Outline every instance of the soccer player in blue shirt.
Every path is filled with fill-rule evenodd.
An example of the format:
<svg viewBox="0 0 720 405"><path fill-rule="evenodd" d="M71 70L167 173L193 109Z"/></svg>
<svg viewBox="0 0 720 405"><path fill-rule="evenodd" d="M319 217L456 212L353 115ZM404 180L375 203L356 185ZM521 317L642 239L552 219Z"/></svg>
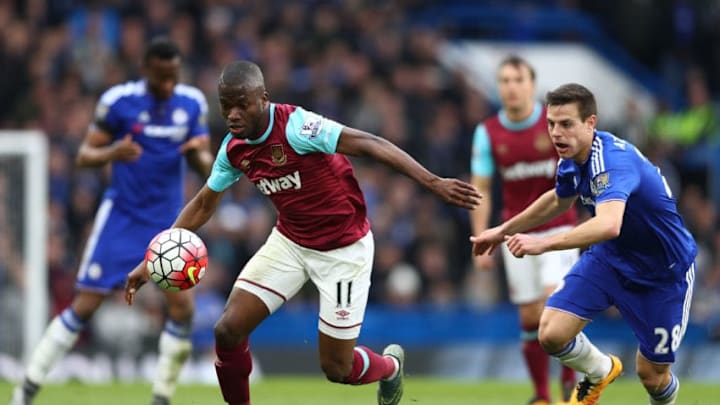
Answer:
<svg viewBox="0 0 720 405"><path fill-rule="evenodd" d="M181 60L178 47L166 38L157 38L150 43L144 55L143 65L145 78L112 87L101 96L95 111L95 120L79 149L76 164L81 167L102 167L109 163L113 166L110 183L103 196L91 234L87 242L77 278L77 292L70 306L53 319L30 359L26 369L23 383L15 389L11 405L30 405L49 371L73 346L87 323L105 299L115 290L123 287L128 272L143 260L146 242L160 231L171 226L182 206L185 161L204 178L210 173L214 158L209 149L209 135L206 122L207 104L205 97L197 88L179 83ZM153 404L168 404L181 368L191 351L190 328L194 309L191 291L165 292L169 316L159 341L159 360L153 388Z"/></svg>
<svg viewBox="0 0 720 405"><path fill-rule="evenodd" d="M522 212L500 225L470 238L475 255L490 253L503 241L515 256L535 255L554 250L588 247L557 289L548 299L540 321L539 339L544 349L563 364L585 374L585 378L577 385L571 399L572 404L597 404L601 393L622 371L622 364L616 356L603 353L582 333L583 328L599 313L614 305L630 325L639 343L636 359L637 374L649 395L650 404L675 404L680 382L670 370L687 325L694 280L694 261L698 248L678 213L672 193L661 173L635 146L606 132L596 130L597 110L594 94L579 84L566 84L547 94L547 120L550 137L561 158L558 165L555 189L545 193ZM543 238L520 233L547 221L572 207L578 196L593 218L567 231Z"/></svg>

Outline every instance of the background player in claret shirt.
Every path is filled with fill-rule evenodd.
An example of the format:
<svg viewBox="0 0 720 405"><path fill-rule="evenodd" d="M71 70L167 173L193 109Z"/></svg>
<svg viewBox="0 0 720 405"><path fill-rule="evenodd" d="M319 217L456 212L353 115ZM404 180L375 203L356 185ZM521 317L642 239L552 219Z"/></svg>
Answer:
<svg viewBox="0 0 720 405"><path fill-rule="evenodd" d="M213 214L225 190L244 175L272 200L278 212L277 223L267 240L240 273L222 316L215 328L217 361L216 369L224 400L231 404L250 404L248 378L252 367L248 336L263 320L294 295L310 279L320 292L319 337L320 365L328 379L333 382L356 385L379 381L378 404L399 404L402 390L403 349L397 345L388 345L380 356L365 346L356 346L369 293L374 244L366 214L365 202L347 155L372 157L409 176L448 202L466 208L474 208L479 202L480 196L472 185L457 180L441 178L429 172L408 155L388 141L362 131L344 126L296 106L271 103L266 92L262 73L257 65L244 61L232 63L225 67L220 77L218 87L221 110L230 131L223 141L207 183L182 211L174 225L194 230L205 223ZM130 304L138 288L149 278L141 264L129 275L126 297Z"/></svg>
<svg viewBox="0 0 720 405"><path fill-rule="evenodd" d="M472 238L474 254L491 253L504 240L514 256L538 255L548 251L589 246L564 279L560 287L549 297L541 319L539 339L544 349L564 364L585 374L572 396L572 404L597 404L602 390L622 372L622 364L617 357L600 352L581 331L595 315L614 305L630 325L639 343L636 359L637 374L648 393L650 404L675 404L680 383L670 370L687 326L694 279L694 259L697 253L696 245L677 211L675 200L660 171L633 145L606 132L596 130L597 110L594 94L581 85L567 84L547 94L547 119L550 135L561 160L558 166L556 186L541 196L529 207L503 224ZM572 207L578 195L592 218L568 231L548 236L537 236L520 233L546 222Z"/></svg>
<svg viewBox="0 0 720 405"><path fill-rule="evenodd" d="M481 194L488 196L492 193L493 176L497 173L501 181L502 194L501 201L503 220L507 220L520 212L546 191L554 186L554 178L558 157L548 134L544 107L535 98L535 72L531 65L515 55L506 58L499 64L497 79L502 108L498 113L477 126L474 136L471 164L472 182ZM521 330L522 352L536 392L530 404L549 404L551 400L549 385L549 357L538 343L538 327L545 300L579 256L579 249L559 250L541 255L516 258L503 246L502 252L511 300L518 308ZM540 235L557 233L568 229L576 223L576 211L570 209L550 222L530 230ZM489 197L475 210L471 211L473 233L478 234L488 227L492 209ZM562 367L561 384L564 400L568 400L575 383L575 371L568 367ZM475 256L475 266L481 270L490 270L495 267L493 257L488 255Z"/></svg>
<svg viewBox="0 0 720 405"><path fill-rule="evenodd" d="M206 123L207 103L199 89L178 83L181 63L179 49L167 39L157 38L147 47L143 62L145 79L114 86L102 95L96 107L95 121L79 149L76 163L81 167L101 167L108 163L112 165L110 184L106 190L96 216L94 226L86 246L77 278L77 292L70 306L52 321L34 352L27 367L23 385L16 388L11 405L30 404L50 369L75 343L80 333L107 296L124 285L127 274L144 256L147 241L161 230L169 227L182 206L185 161L204 178L210 173L214 156L209 152L209 138ZM153 388L153 404L166 404L174 391L178 375L191 350L189 335L193 311L192 292L166 292L169 318L160 337L158 366Z"/></svg>

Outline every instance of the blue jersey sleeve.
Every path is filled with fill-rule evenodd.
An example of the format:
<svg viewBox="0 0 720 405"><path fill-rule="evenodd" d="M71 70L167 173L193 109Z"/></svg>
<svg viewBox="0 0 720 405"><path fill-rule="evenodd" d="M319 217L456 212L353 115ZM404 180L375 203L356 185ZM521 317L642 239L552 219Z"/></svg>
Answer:
<svg viewBox="0 0 720 405"><path fill-rule="evenodd" d="M319 115L298 107L290 114L286 128L287 139L292 148L299 154L305 154L315 152L321 152L331 154L336 152L338 140L343 129L343 125Z"/></svg>
<svg viewBox="0 0 720 405"><path fill-rule="evenodd" d="M231 134L228 134L220 147L212 168L212 170L207 182L208 187L214 191L221 192L225 190L242 177L243 173L240 169L235 168L230 162L227 155L227 145L232 138Z"/></svg>
<svg viewBox="0 0 720 405"><path fill-rule="evenodd" d="M209 130L207 122L208 107L206 99L202 93L198 91L197 101L198 103L198 112L193 121L189 132L189 136L193 137L201 135L209 135Z"/></svg>
<svg viewBox="0 0 720 405"><path fill-rule="evenodd" d="M474 131L471 161L471 174L476 176L489 177L494 174L494 164L489 137L486 129L483 124L479 124Z"/></svg>
<svg viewBox="0 0 720 405"><path fill-rule="evenodd" d="M577 189L576 178L577 170L574 164L571 160L560 159L558 163L558 167L556 179L555 193L561 198L570 198L578 195Z"/></svg>
<svg viewBox="0 0 720 405"><path fill-rule="evenodd" d="M96 106L94 116L94 124L101 129L115 137L119 136L118 132L122 126L120 115L118 113L118 104L122 103L121 98L116 95L117 91L116 86L105 92L101 97Z"/></svg>
<svg viewBox="0 0 720 405"><path fill-rule="evenodd" d="M605 170L595 175L591 180L590 186L595 196L595 200L596 204L606 201L615 200L627 201L628 197L639 186L641 171L633 166L633 162L638 158L634 156L627 156L633 151L618 151L604 154L602 166Z"/></svg>

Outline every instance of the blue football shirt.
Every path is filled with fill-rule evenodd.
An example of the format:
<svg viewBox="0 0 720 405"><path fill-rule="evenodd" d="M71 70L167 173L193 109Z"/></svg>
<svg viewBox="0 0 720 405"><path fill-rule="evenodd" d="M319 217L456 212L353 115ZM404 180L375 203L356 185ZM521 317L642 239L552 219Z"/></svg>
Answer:
<svg viewBox="0 0 720 405"><path fill-rule="evenodd" d="M174 220L183 204L183 177L185 170L185 159L178 149L185 141L197 136L208 136L206 117L208 109L206 99L198 88L182 84L176 85L172 96L165 100L157 100L147 89L146 82L142 80L118 85L107 90L101 97L96 107L95 124L113 136L113 141L121 139L129 133L144 151L136 162L113 162L111 180L103 198L114 200L114 207L137 219L149 223L166 225Z"/></svg>
<svg viewBox="0 0 720 405"><path fill-rule="evenodd" d="M590 155L585 163L579 165L572 160L563 159L559 162L555 192L562 198L579 196L583 204L594 217L596 205L605 201L618 200L627 202L620 234L617 238L599 243L589 249L600 260L605 261L628 279L636 283L648 285L670 279L682 278L697 254L697 248L692 236L686 229L677 209L674 197L659 169L654 165L633 145L607 132L595 131Z"/></svg>

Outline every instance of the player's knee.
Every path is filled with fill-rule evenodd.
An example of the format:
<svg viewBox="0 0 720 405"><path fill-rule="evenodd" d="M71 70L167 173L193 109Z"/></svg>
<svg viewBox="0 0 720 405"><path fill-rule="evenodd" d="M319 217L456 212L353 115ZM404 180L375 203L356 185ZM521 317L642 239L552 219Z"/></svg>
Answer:
<svg viewBox="0 0 720 405"><path fill-rule="evenodd" d="M214 333L216 344L222 347L234 347L243 341L248 336L243 333L241 329L234 326L223 317L215 324Z"/></svg>
<svg viewBox="0 0 720 405"><path fill-rule="evenodd" d="M560 331L553 328L541 325L538 334L538 340L541 346L546 353L556 353L562 350L568 342L569 340L565 334Z"/></svg>
<svg viewBox="0 0 720 405"><path fill-rule="evenodd" d="M352 363L339 358L330 358L326 359L321 359L321 368L329 381L337 383L342 383L351 372L352 368Z"/></svg>

